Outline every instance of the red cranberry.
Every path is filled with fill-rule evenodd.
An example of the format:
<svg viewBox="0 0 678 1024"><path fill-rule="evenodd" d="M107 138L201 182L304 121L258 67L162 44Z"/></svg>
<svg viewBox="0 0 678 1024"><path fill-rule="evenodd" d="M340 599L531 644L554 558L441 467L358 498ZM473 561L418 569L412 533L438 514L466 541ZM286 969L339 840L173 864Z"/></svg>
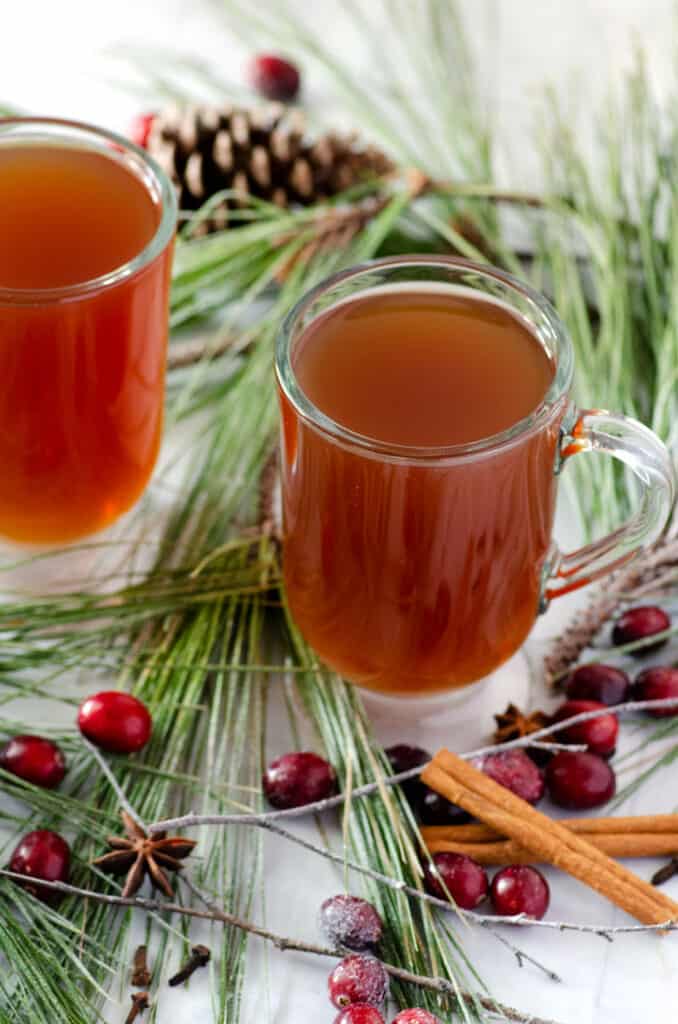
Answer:
<svg viewBox="0 0 678 1024"><path fill-rule="evenodd" d="M573 671L567 680L565 686L567 695L570 699L593 700L609 706L621 703L626 700L630 686L630 681L626 673L615 667L599 663L592 663L581 666Z"/></svg>
<svg viewBox="0 0 678 1024"><path fill-rule="evenodd" d="M336 775L331 765L313 752L292 752L282 756L271 763L263 776L263 790L270 804L277 809L286 809L302 806L327 798L336 792Z"/></svg>
<svg viewBox="0 0 678 1024"><path fill-rule="evenodd" d="M385 1024L383 1016L378 1010L371 1006L366 1004L351 1004L340 1012L334 1020L334 1024Z"/></svg>
<svg viewBox="0 0 678 1024"><path fill-rule="evenodd" d="M674 698L678 698L678 668L672 667L654 667L643 671L636 678L632 687L632 700L654 700ZM647 710L647 714L657 718L678 716L678 704L674 707L662 708Z"/></svg>
<svg viewBox="0 0 678 1024"><path fill-rule="evenodd" d="M391 1024L441 1024L440 1019L428 1011L417 1008L406 1009L397 1014Z"/></svg>
<svg viewBox="0 0 678 1024"><path fill-rule="evenodd" d="M538 869L525 865L511 865L502 869L494 876L491 887L491 899L495 911L502 916L514 916L522 914L540 921L549 907L550 894L548 884Z"/></svg>
<svg viewBox="0 0 678 1024"><path fill-rule="evenodd" d="M586 752L559 751L546 767L546 781L550 796L554 803L566 808L581 809L593 808L605 803L614 795L616 787L615 774L607 762L597 755Z"/></svg>
<svg viewBox="0 0 678 1024"><path fill-rule="evenodd" d="M85 700L78 713L78 726L85 737L103 750L114 753L130 753L138 751L144 747L150 738L152 730L152 719L145 705L132 695L119 691L103 691Z"/></svg>
<svg viewBox="0 0 678 1024"><path fill-rule="evenodd" d="M291 63L277 56L268 54L262 54L254 57L250 65L249 76L253 87L265 97L270 100L286 102L293 100L298 94L300 86L300 75L298 69Z"/></svg>
<svg viewBox="0 0 678 1024"><path fill-rule="evenodd" d="M530 757L522 749L513 749L485 756L480 763L481 770L496 782L512 791L516 795L531 804L536 804L544 794L544 780L542 772Z"/></svg>
<svg viewBox="0 0 678 1024"><path fill-rule="evenodd" d="M145 112L136 115L130 123L128 131L128 135L132 142L141 148L146 148L153 123L157 115L155 112Z"/></svg>
<svg viewBox="0 0 678 1024"><path fill-rule="evenodd" d="M390 763L392 772L396 774L422 766L431 760L431 754L425 749L407 744L397 744L386 749L385 753ZM416 777L399 783L407 800L416 810L428 788Z"/></svg>
<svg viewBox="0 0 678 1024"><path fill-rule="evenodd" d="M615 646L627 644L645 639L670 628L671 624L669 616L660 607L647 605L629 609L621 615L615 624L612 635L612 641ZM634 656L642 657L659 649L667 643L667 637L632 652Z"/></svg>
<svg viewBox="0 0 678 1024"><path fill-rule="evenodd" d="M483 867L467 855L450 852L440 852L433 855L432 861L437 871L436 875L430 863L425 864L424 872L426 887L431 894L441 899L449 900L451 895L456 905L464 909L473 909L487 896L488 884L487 876Z"/></svg>
<svg viewBox="0 0 678 1024"><path fill-rule="evenodd" d="M48 881L68 882L70 865L70 849L66 841L58 834L49 830L38 830L25 834L12 854L9 864L9 870L33 879ZM38 885L26 884L25 888L34 895L45 902L56 902L61 894Z"/></svg>
<svg viewBox="0 0 678 1024"><path fill-rule="evenodd" d="M586 745L591 753L605 757L609 757L614 753L619 729L617 717L612 714L605 714L600 717L569 726L556 734L560 742ZM585 700L569 700L562 705L555 714L555 722L562 721L583 713L605 709L608 706L600 702Z"/></svg>
<svg viewBox="0 0 678 1024"><path fill-rule="evenodd" d="M337 895L324 901L321 907L320 916L322 929L333 944L357 951L368 950L377 945L383 935L383 922L376 908L366 900L348 895Z"/></svg>
<svg viewBox="0 0 678 1024"><path fill-rule="evenodd" d="M10 739L0 753L0 767L34 785L49 789L55 788L62 780L66 771L66 763L64 755L58 746L49 740L38 736L28 735L19 735Z"/></svg>
<svg viewBox="0 0 678 1024"><path fill-rule="evenodd" d="M374 957L362 954L354 954L343 959L335 968L328 978L328 988L330 999L334 1006L342 1008L355 1003L378 1007L384 1003L388 994L389 982L387 973L381 962Z"/></svg>
<svg viewBox="0 0 678 1024"><path fill-rule="evenodd" d="M418 803L417 808L418 816L422 824L429 826L457 825L466 823L472 820L471 815L455 804L449 801L444 797L424 785L424 790Z"/></svg>

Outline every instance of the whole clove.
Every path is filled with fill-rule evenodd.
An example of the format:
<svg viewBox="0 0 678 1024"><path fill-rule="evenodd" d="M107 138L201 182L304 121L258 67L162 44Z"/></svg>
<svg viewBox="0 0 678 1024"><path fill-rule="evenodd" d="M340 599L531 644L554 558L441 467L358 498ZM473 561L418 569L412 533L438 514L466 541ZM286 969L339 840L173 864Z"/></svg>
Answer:
<svg viewBox="0 0 678 1024"><path fill-rule="evenodd" d="M192 946L190 957L175 975L170 978L168 984L172 987L178 986L190 978L196 969L206 966L211 957L211 953L208 947L201 945Z"/></svg>
<svg viewBox="0 0 678 1024"><path fill-rule="evenodd" d="M139 945L134 954L132 968L131 985L137 987L147 989L151 980L151 973L148 967L147 958L147 949L146 945Z"/></svg>
<svg viewBox="0 0 678 1024"><path fill-rule="evenodd" d="M132 1006L124 1024L132 1024L149 1006L150 997L148 991L145 991L131 994Z"/></svg>

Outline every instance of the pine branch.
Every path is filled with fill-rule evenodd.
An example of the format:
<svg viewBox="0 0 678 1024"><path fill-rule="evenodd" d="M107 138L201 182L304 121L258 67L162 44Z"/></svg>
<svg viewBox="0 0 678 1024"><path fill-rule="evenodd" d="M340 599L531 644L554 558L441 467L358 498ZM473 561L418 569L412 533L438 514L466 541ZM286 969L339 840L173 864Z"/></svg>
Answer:
<svg viewBox="0 0 678 1024"><path fill-rule="evenodd" d="M171 343L168 349L167 362L167 371L172 371L185 368L200 362L214 361L226 353L237 354L244 354L251 343L251 336L245 332L240 334L226 331L216 338L211 337L205 338L199 337L189 341L175 342Z"/></svg>

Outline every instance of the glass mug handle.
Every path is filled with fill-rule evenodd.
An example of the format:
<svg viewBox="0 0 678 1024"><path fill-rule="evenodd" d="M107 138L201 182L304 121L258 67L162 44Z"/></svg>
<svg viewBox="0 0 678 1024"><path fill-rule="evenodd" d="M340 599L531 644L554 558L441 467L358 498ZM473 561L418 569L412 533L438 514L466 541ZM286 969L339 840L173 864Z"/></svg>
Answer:
<svg viewBox="0 0 678 1024"><path fill-rule="evenodd" d="M626 523L605 537L568 553L562 552L554 545L551 552L543 586L543 607L547 606L550 599L569 593L621 567L635 555L641 546L651 544L659 537L667 521L675 496L675 478L668 450L655 434L636 420L604 410L592 409L575 412L577 418L573 428L561 438L559 469L572 455L589 452L609 454L628 465L640 482L642 490L639 508Z"/></svg>

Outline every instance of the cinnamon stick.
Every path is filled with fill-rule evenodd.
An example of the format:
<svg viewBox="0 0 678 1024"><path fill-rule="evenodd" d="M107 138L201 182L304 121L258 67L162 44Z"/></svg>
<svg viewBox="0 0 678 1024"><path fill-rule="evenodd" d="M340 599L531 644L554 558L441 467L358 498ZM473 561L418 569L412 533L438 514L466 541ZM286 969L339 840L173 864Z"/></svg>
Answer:
<svg viewBox="0 0 678 1024"><path fill-rule="evenodd" d="M430 838L424 836L429 853L446 852L460 853L471 857L483 865L531 864L536 862L536 856L513 839L491 842L466 842L451 838ZM628 834L622 833L618 834L610 833L598 835L590 834L585 837L595 848L610 857L619 858L669 856L678 852L678 834L644 833Z"/></svg>
<svg viewBox="0 0 678 1024"><path fill-rule="evenodd" d="M637 816L588 818L583 817L562 819L558 822L572 832L589 836L612 834L673 834L678 841L678 814L658 814ZM506 838L484 823L472 823L463 825L441 826L429 826L422 828L422 835L428 840L447 839L460 842L478 842L493 841Z"/></svg>
<svg viewBox="0 0 678 1024"><path fill-rule="evenodd" d="M678 919L678 905L597 849L583 838L541 813L471 765L443 748L423 771L421 777L423 782L491 827L531 852L534 858L560 868L591 887L644 924L658 925Z"/></svg>

